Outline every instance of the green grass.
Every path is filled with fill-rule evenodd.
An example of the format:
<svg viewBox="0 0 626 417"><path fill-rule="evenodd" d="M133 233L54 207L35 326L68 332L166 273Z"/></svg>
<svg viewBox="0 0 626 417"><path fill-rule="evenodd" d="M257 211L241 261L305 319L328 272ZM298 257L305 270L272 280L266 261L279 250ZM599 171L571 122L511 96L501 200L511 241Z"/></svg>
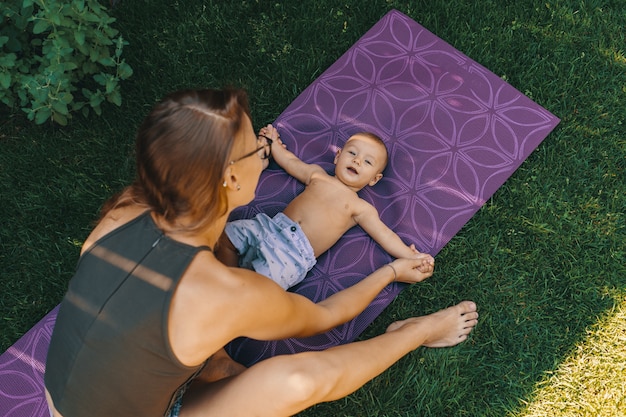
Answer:
<svg viewBox="0 0 626 417"><path fill-rule="evenodd" d="M80 246L105 199L129 181L133 173L132 151L134 130L153 103L164 94L180 87L238 85L249 89L255 125L269 122L391 8L397 8L501 77L563 120L520 168L438 255L436 274L427 282L407 289L368 329L363 338L382 332L388 323L398 318L431 312L466 298L477 301L482 318L470 340L460 346L442 350L419 349L348 398L304 411L302 416L612 416L626 412L623 387L626 383L624 311L626 292L626 44L624 32L626 3L619 1L448 0L238 1L124 1L112 12L123 35L130 43L123 54L136 73L123 84L123 107L105 107L102 118L74 118L67 128L30 125L23 115L0 107L0 289L0 350L4 350L59 302L74 268Z"/></svg>
<svg viewBox="0 0 626 417"><path fill-rule="evenodd" d="M626 386L625 382L626 366L626 350L623 346L626 342L626 302L622 294L620 303L590 329L584 342L577 346L575 352L568 358L553 372L548 372L544 381L539 384L539 388L520 417L534 417L550 415L565 416L623 416L626 409Z"/></svg>

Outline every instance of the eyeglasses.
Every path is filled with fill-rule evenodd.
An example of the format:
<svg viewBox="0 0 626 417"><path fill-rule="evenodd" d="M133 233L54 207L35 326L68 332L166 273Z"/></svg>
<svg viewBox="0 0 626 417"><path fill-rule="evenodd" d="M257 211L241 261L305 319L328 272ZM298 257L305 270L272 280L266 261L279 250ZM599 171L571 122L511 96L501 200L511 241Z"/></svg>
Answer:
<svg viewBox="0 0 626 417"><path fill-rule="evenodd" d="M274 140L264 135L259 135L257 140L260 142L264 141L266 142L256 149L236 159L229 162L229 165L232 165L238 162L255 154L259 155L260 159L263 160L269 159L271 155L271 146ZM263 151L262 155L259 151Z"/></svg>

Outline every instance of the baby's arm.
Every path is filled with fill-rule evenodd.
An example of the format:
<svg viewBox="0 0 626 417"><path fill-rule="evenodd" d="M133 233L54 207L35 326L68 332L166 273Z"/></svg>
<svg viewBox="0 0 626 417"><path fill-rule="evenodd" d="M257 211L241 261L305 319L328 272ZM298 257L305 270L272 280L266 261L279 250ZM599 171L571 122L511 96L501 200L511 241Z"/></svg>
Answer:
<svg viewBox="0 0 626 417"><path fill-rule="evenodd" d="M406 245L398 235L394 232L381 220L375 207L363 200L362 210L354 220L363 228L363 230L367 233L389 254L395 258L412 258L417 259L422 258L423 262L419 270L431 268L434 264L434 258L430 255L419 252L416 248L414 244Z"/></svg>
<svg viewBox="0 0 626 417"><path fill-rule="evenodd" d="M261 129L260 133L271 138L275 138L272 147L271 155L278 165L284 169L287 173L306 185L308 185L314 172L325 173L325 172L319 165L306 163L298 158L297 156L288 150L279 137L275 128L271 124Z"/></svg>

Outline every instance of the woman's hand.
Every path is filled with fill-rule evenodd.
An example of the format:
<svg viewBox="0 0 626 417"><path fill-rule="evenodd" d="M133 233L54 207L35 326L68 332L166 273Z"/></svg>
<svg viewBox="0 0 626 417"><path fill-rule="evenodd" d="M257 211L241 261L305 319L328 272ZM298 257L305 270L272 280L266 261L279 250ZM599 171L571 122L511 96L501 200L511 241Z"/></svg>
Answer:
<svg viewBox="0 0 626 417"><path fill-rule="evenodd" d="M394 282L413 283L420 282L432 276L434 269L434 258L428 254L423 253L412 259L404 258L397 259L387 265L393 269L395 276Z"/></svg>

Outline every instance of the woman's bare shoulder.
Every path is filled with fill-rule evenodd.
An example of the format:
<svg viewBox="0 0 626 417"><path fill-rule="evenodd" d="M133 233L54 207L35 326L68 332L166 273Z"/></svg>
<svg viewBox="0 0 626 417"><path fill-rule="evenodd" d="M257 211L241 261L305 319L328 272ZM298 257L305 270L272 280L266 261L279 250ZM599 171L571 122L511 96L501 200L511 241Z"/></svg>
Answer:
<svg viewBox="0 0 626 417"><path fill-rule="evenodd" d="M253 303L255 298L263 300L263 294L274 290L278 286L267 278L247 269L226 266L216 258L212 252L202 251L196 256L186 272L184 278L181 282L184 291L176 291L183 297L188 297L190 302L202 304L201 308L216 309L226 308L232 309L234 305L241 305L245 299L245 303ZM202 301L208 299L213 302L207 304ZM238 306L237 311L245 310L242 306Z"/></svg>

